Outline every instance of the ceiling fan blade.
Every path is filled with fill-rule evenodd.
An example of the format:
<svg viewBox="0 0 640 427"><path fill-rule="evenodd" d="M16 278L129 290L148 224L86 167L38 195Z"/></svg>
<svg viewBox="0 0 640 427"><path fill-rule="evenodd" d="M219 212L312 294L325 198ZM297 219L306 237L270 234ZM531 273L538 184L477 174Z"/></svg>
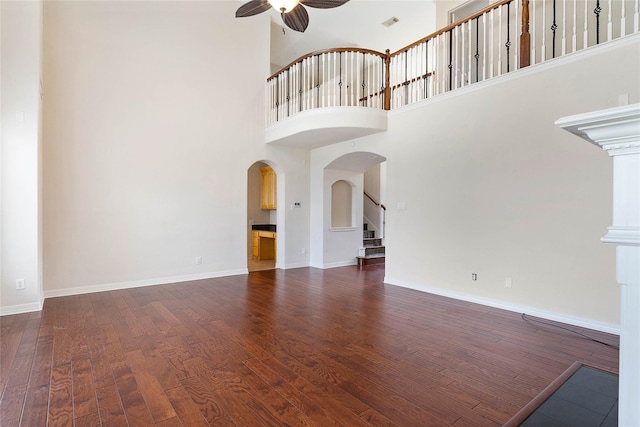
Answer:
<svg viewBox="0 0 640 427"><path fill-rule="evenodd" d="M315 8L325 9L338 7L344 4L350 0L300 0L300 2L307 6Z"/></svg>
<svg viewBox="0 0 640 427"><path fill-rule="evenodd" d="M268 10L271 8L271 4L266 0L251 0L244 4L237 9L235 16L236 18L243 17L253 16Z"/></svg>
<svg viewBox="0 0 640 427"><path fill-rule="evenodd" d="M304 32L309 24L309 18L308 14L306 10L302 5L303 4L298 4L295 8L290 11L286 13L282 13L282 18L286 25L290 28L296 31L300 32Z"/></svg>

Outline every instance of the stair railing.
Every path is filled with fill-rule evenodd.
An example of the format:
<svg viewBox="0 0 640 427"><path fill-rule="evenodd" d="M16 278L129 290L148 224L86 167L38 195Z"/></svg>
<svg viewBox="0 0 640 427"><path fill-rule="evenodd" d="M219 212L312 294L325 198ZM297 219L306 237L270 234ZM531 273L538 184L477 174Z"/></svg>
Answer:
<svg viewBox="0 0 640 427"><path fill-rule="evenodd" d="M345 106L375 108L388 110L413 103L482 81L497 77L523 67L540 63L608 41L639 32L640 20L640 0L501 0L474 14L421 39L393 53L354 48L339 48L313 52L294 61L267 79L268 101L267 125L272 124L303 111L317 108Z"/></svg>
<svg viewBox="0 0 640 427"><path fill-rule="evenodd" d="M365 200L369 200L369 204L376 208L375 210L375 214L378 218L375 218L376 223L372 224L380 233L380 238L385 238L385 229L386 209L385 205L375 200L371 195L364 191ZM368 209L365 203L365 217Z"/></svg>

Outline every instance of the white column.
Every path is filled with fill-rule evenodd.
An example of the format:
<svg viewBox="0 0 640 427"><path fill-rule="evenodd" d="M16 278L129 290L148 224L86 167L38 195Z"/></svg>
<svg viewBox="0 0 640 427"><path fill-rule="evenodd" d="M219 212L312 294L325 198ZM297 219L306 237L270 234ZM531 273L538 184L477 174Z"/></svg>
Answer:
<svg viewBox="0 0 640 427"><path fill-rule="evenodd" d="M614 168L613 213L613 224L602 239L603 242L616 244L616 275L621 291L619 383L619 426L625 427L640 426L640 355L640 104L631 105L562 118L555 123L565 129L602 148L613 158Z"/></svg>

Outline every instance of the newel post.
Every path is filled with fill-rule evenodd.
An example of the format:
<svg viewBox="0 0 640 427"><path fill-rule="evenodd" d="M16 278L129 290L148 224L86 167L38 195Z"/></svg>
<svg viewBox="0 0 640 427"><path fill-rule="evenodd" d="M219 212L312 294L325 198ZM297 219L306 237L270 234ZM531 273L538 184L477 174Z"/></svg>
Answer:
<svg viewBox="0 0 640 427"><path fill-rule="evenodd" d="M390 64L391 56L388 48L385 53L386 53L384 61L385 63L385 77L384 100L384 110L391 110L391 98L390 75Z"/></svg>
<svg viewBox="0 0 640 427"><path fill-rule="evenodd" d="M621 305L620 310L619 398L619 408L618 421L620 426L640 426L640 335L640 103L560 119L555 124L606 150L613 160L613 221L602 241L616 245L616 279L620 286Z"/></svg>
<svg viewBox="0 0 640 427"><path fill-rule="evenodd" d="M520 61L519 65L521 69L530 65L530 43L529 20L529 0L522 0L522 20L521 27L522 29L520 37Z"/></svg>

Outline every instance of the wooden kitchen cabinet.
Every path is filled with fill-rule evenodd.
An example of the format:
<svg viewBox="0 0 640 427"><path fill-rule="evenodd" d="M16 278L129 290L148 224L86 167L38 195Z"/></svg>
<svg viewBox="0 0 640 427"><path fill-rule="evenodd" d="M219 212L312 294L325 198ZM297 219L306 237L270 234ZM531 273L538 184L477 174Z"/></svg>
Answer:
<svg viewBox="0 0 640 427"><path fill-rule="evenodd" d="M271 259L276 259L276 233L268 231L252 231L253 249L253 257L260 260Z"/></svg>
<svg viewBox="0 0 640 427"><path fill-rule="evenodd" d="M276 183L276 175L274 170L271 167L267 166L260 169L261 171L261 209L265 209L272 210L276 209L276 198L277 194Z"/></svg>

